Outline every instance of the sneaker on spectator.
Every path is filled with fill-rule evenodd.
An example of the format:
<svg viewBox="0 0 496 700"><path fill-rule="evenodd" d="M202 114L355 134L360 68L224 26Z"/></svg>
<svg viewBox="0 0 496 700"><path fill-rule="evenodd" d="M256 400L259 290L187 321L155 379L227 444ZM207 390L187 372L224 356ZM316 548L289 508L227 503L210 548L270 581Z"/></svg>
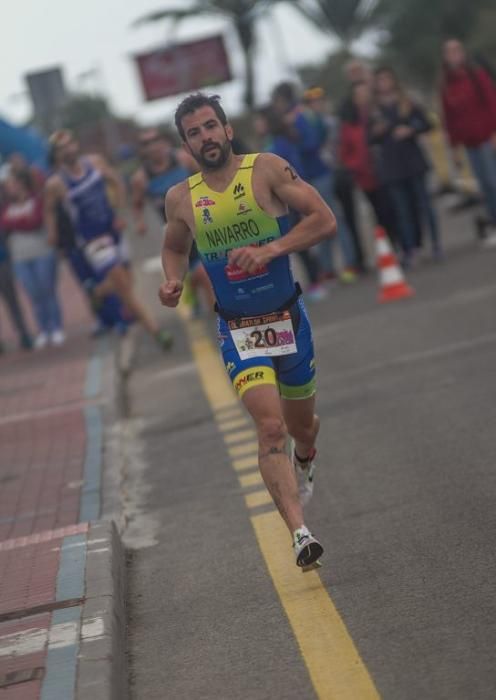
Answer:
<svg viewBox="0 0 496 700"><path fill-rule="evenodd" d="M45 332L40 332L36 337L34 341L34 347L37 351L38 350L45 348L48 342L48 336Z"/></svg>
<svg viewBox="0 0 496 700"><path fill-rule="evenodd" d="M353 269L349 268L344 268L340 275L340 281L345 284L351 284L357 281L357 275L356 273Z"/></svg>
<svg viewBox="0 0 496 700"><path fill-rule="evenodd" d="M312 302L317 302L321 301L327 297L328 293L324 286L320 284L312 284L306 289L305 294L305 298Z"/></svg>
<svg viewBox="0 0 496 700"><path fill-rule="evenodd" d="M20 346L23 350L32 350L33 348L33 342L28 334L21 337Z"/></svg>
<svg viewBox="0 0 496 700"><path fill-rule="evenodd" d="M63 344L64 343L66 338L65 334L63 330L60 329L53 332L52 333L50 337L51 344L55 346L59 346Z"/></svg>
<svg viewBox="0 0 496 700"><path fill-rule="evenodd" d="M496 225L489 221L486 221L484 230L484 234L481 239L481 247L485 249L492 249L496 247Z"/></svg>

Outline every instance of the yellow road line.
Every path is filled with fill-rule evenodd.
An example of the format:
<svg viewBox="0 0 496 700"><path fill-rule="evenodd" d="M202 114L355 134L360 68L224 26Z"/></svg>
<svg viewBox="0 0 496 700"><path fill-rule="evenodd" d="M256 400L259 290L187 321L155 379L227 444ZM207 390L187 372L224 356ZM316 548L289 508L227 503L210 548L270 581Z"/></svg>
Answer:
<svg viewBox="0 0 496 700"><path fill-rule="evenodd" d="M222 421L222 419L217 418L218 423L218 427L221 432L227 432L234 429L244 426L249 426L249 423L246 418L239 418L232 420Z"/></svg>
<svg viewBox="0 0 496 700"><path fill-rule="evenodd" d="M215 417L217 421L227 421L245 419L246 421L246 416L240 408L239 403L236 396L235 397L233 392L232 400L236 402L225 407L225 408L215 412Z"/></svg>
<svg viewBox="0 0 496 700"><path fill-rule="evenodd" d="M277 511L250 517L255 530L258 542L274 584L299 645L317 695L321 700L375 700L380 697L345 626L322 583L317 572L313 571L304 574L298 570L288 552L290 540L287 530Z"/></svg>
<svg viewBox="0 0 496 700"><path fill-rule="evenodd" d="M380 696L342 620L316 571L303 574L295 565L291 550L290 537L282 520L277 512L273 512L257 515L250 518L261 551L274 584L299 646L317 696L319 700L379 700ZM196 362L203 388L213 410L227 414L234 403L234 391L215 349L210 341L201 333L197 322L188 322L187 327L193 354ZM233 459L233 468L237 471L247 470L257 465L257 443L249 443L226 448ZM266 489L245 495L248 508L272 502ZM249 456L239 458L249 451L255 452Z"/></svg>
<svg viewBox="0 0 496 700"><path fill-rule="evenodd" d="M249 440L253 441L256 437L256 434L253 430L249 429L248 430L238 431L230 433L225 434L223 437L225 444L233 444L243 442Z"/></svg>
<svg viewBox="0 0 496 700"><path fill-rule="evenodd" d="M237 445L228 448L228 452L230 457L239 457L253 453L257 454L258 448L257 443L251 441L245 444Z"/></svg>
<svg viewBox="0 0 496 700"><path fill-rule="evenodd" d="M250 493L245 496L245 501L248 508L253 508L272 503L272 499L269 492L264 488L263 490Z"/></svg>
<svg viewBox="0 0 496 700"><path fill-rule="evenodd" d="M246 488L257 485L263 484L263 480L261 475L258 470L245 475L240 475L239 480L241 487Z"/></svg>
<svg viewBox="0 0 496 700"><path fill-rule="evenodd" d="M235 471L243 471L254 467L258 467L258 457L255 453L254 455L233 460L232 465Z"/></svg>

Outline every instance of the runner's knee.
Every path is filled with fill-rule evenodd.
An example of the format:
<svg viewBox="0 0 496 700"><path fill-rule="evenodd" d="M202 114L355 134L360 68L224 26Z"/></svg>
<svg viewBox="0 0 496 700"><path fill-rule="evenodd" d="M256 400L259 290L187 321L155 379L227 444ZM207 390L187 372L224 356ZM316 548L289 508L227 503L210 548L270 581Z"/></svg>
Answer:
<svg viewBox="0 0 496 700"><path fill-rule="evenodd" d="M295 421L291 424L288 424L288 431L293 439L299 442L313 442L318 431L318 419L316 415L312 415L297 421Z"/></svg>
<svg viewBox="0 0 496 700"><path fill-rule="evenodd" d="M284 447L287 435L287 429L284 421L280 418L266 418L258 423L257 428L260 445L262 447Z"/></svg>
<svg viewBox="0 0 496 700"><path fill-rule="evenodd" d="M122 297L130 297L132 294L132 285L128 276L125 270L120 267L114 268L109 276L109 280L118 294Z"/></svg>

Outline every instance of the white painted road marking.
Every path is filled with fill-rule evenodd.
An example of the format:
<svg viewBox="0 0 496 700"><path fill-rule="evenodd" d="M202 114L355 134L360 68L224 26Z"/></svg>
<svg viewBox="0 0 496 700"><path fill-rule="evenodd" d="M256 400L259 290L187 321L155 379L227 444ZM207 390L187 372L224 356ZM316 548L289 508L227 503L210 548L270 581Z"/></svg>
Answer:
<svg viewBox="0 0 496 700"><path fill-rule="evenodd" d="M30 628L19 632L6 635L0 637L0 657L5 656L22 656L39 652L43 650L47 644L50 649L59 649L76 644L78 637L79 624L76 622L69 622L55 625L49 629Z"/></svg>

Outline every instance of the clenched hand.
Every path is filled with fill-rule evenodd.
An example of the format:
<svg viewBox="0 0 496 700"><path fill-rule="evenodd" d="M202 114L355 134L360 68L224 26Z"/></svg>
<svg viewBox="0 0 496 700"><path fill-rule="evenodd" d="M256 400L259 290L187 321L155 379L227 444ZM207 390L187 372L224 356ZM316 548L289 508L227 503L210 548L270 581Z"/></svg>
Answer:
<svg viewBox="0 0 496 700"><path fill-rule="evenodd" d="M254 273L273 259L273 256L270 251L268 246L261 246L259 247L249 246L247 247L243 247L230 251L228 255L229 264L235 265L244 271L250 273Z"/></svg>
<svg viewBox="0 0 496 700"><path fill-rule="evenodd" d="M183 283L179 280L169 280L162 284L159 289L158 295L161 302L164 306L175 307L178 305L183 289Z"/></svg>

